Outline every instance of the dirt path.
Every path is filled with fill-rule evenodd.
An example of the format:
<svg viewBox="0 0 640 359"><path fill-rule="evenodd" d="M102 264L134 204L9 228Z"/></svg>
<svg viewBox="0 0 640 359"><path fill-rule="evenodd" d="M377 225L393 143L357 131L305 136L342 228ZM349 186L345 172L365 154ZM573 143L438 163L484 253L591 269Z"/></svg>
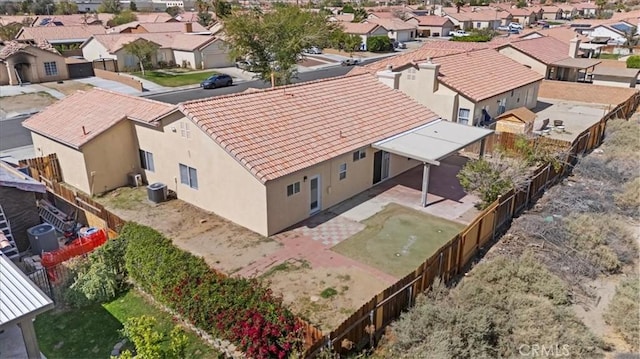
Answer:
<svg viewBox="0 0 640 359"><path fill-rule="evenodd" d="M35 93L28 93L20 95L0 97L0 109L5 113L25 111L26 110L38 110L48 106L57 100L46 92L37 92Z"/></svg>

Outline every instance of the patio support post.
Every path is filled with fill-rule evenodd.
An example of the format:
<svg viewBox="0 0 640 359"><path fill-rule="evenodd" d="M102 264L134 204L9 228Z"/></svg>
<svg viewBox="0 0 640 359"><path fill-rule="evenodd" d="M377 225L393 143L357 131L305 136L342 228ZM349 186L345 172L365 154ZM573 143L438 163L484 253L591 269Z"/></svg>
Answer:
<svg viewBox="0 0 640 359"><path fill-rule="evenodd" d="M423 162L423 175L422 188L422 192L421 203L423 207L427 207L427 195L428 191L429 175L430 166L427 162Z"/></svg>
<svg viewBox="0 0 640 359"><path fill-rule="evenodd" d="M18 324L21 330L27 354L28 359L41 359L41 353L39 348L37 339L34 327L32 318L30 316Z"/></svg>
<svg viewBox="0 0 640 359"><path fill-rule="evenodd" d="M486 137L481 140L481 141L479 157L482 158L484 157L486 141Z"/></svg>

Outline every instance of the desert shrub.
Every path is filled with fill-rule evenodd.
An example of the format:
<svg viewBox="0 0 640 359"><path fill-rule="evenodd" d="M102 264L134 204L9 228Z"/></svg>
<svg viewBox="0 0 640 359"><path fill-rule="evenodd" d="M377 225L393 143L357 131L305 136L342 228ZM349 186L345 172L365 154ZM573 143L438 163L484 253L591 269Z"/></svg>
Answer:
<svg viewBox="0 0 640 359"><path fill-rule="evenodd" d="M620 333L626 342L631 346L634 351L640 351L640 323L636 314L640 313L640 280L636 277L634 278L629 278L620 283L616 289L616 292L604 316L606 322L614 327L615 330Z"/></svg>
<svg viewBox="0 0 640 359"><path fill-rule="evenodd" d="M626 67L629 68L640 68L640 56L636 55L635 55L628 57L626 61Z"/></svg>
<svg viewBox="0 0 640 359"><path fill-rule="evenodd" d="M495 201L499 196L504 194L513 188L521 188L526 187L529 177L529 170L525 162L499 154L493 157L485 159L474 160L467 162L457 175L461 185L465 191L476 194L480 197L479 208L485 208Z"/></svg>
<svg viewBox="0 0 640 359"><path fill-rule="evenodd" d="M130 277L157 300L172 309L198 327L218 337L227 339L234 343L250 357L256 358L284 357L300 348L301 329L294 315L282 305L281 299L274 296L271 291L256 280L236 277L227 277L210 269L203 259L192 255L174 246L170 240L151 228L128 222L123 228L120 235L128 240L128 246L125 257L126 264Z"/></svg>
<svg viewBox="0 0 640 359"><path fill-rule="evenodd" d="M618 193L614 194L615 203L622 208L628 210L633 213L637 215L640 208L640 177L637 177L631 181L627 183L623 186L623 191Z"/></svg>
<svg viewBox="0 0 640 359"><path fill-rule="evenodd" d="M415 306L392 325L390 346L386 357L467 358L494 357L517 357L520 345L565 343L570 349L570 357L579 358L597 355L602 344L573 313L568 305L569 295L567 288L561 280L552 274L527 254L517 260L501 258L478 265L456 288L448 289L437 281L425 296L421 296Z"/></svg>
<svg viewBox="0 0 640 359"><path fill-rule="evenodd" d="M566 219L565 223L569 232L570 242L575 249L581 253L597 267L601 270L606 272L613 273L618 272L624 264L632 263L636 255L636 246L634 242L633 234L627 229L627 225L621 220L612 215L594 214L582 214L572 216Z"/></svg>
<svg viewBox="0 0 640 359"><path fill-rule="evenodd" d="M75 257L61 264L65 267L66 274L63 279L63 280L58 286L60 289L65 304L74 307L83 307L92 303L83 292L80 287L73 285L75 284L80 273L86 273L89 269L90 263L87 257Z"/></svg>
<svg viewBox="0 0 640 359"><path fill-rule="evenodd" d="M371 52L384 52L393 50L393 45L390 38L387 36L372 36L367 38L367 50Z"/></svg>

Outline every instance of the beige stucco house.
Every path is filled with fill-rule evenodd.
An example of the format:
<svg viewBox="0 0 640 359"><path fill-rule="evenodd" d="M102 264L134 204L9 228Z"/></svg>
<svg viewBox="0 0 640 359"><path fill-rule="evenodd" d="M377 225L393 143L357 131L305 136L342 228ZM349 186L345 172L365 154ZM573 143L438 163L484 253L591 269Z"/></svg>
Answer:
<svg viewBox="0 0 640 359"><path fill-rule="evenodd" d="M91 195L126 185L129 173L141 174L148 183L162 182L181 199L264 235L271 235L289 227L320 211L339 203L389 178L426 163L376 148L377 143L438 122L438 115L400 91L391 88L370 74L366 73L301 84L192 101L175 106L96 89L71 95L25 121L24 126L31 130L37 156L57 152L64 181ZM466 131L475 128L448 123ZM256 103L270 104L256 111Z"/></svg>
<svg viewBox="0 0 640 359"><path fill-rule="evenodd" d="M54 48L47 44L39 45L33 45L22 43L15 41L10 41L0 45L0 85L19 85L25 83L36 83L67 80L69 76L66 62L64 57L59 54Z"/></svg>
<svg viewBox="0 0 640 359"><path fill-rule="evenodd" d="M521 107L532 108L536 106L539 87L543 77L530 69L500 54L492 49L462 50L463 46L460 51L447 54L436 49L404 54L403 58L384 60L353 71L358 72L367 71L376 75L386 84L405 93L417 101L427 106L444 119L462 124L476 126L489 123L497 116L511 109ZM443 51L453 51L450 48Z"/></svg>

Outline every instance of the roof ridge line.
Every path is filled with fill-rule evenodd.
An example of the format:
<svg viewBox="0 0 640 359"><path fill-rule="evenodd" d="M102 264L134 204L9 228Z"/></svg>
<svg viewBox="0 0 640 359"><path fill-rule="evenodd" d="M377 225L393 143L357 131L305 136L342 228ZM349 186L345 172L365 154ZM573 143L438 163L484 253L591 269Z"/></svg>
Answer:
<svg viewBox="0 0 640 359"><path fill-rule="evenodd" d="M79 92L86 93L90 92L95 90L117 95L123 97L134 99L139 99L139 100L151 103L162 105L169 107L177 107L176 105L172 105L167 103L151 99L145 98L147 97L133 96L114 91L111 90L98 87L94 87L90 91L86 91L86 92L81 90L76 92L72 96Z"/></svg>

